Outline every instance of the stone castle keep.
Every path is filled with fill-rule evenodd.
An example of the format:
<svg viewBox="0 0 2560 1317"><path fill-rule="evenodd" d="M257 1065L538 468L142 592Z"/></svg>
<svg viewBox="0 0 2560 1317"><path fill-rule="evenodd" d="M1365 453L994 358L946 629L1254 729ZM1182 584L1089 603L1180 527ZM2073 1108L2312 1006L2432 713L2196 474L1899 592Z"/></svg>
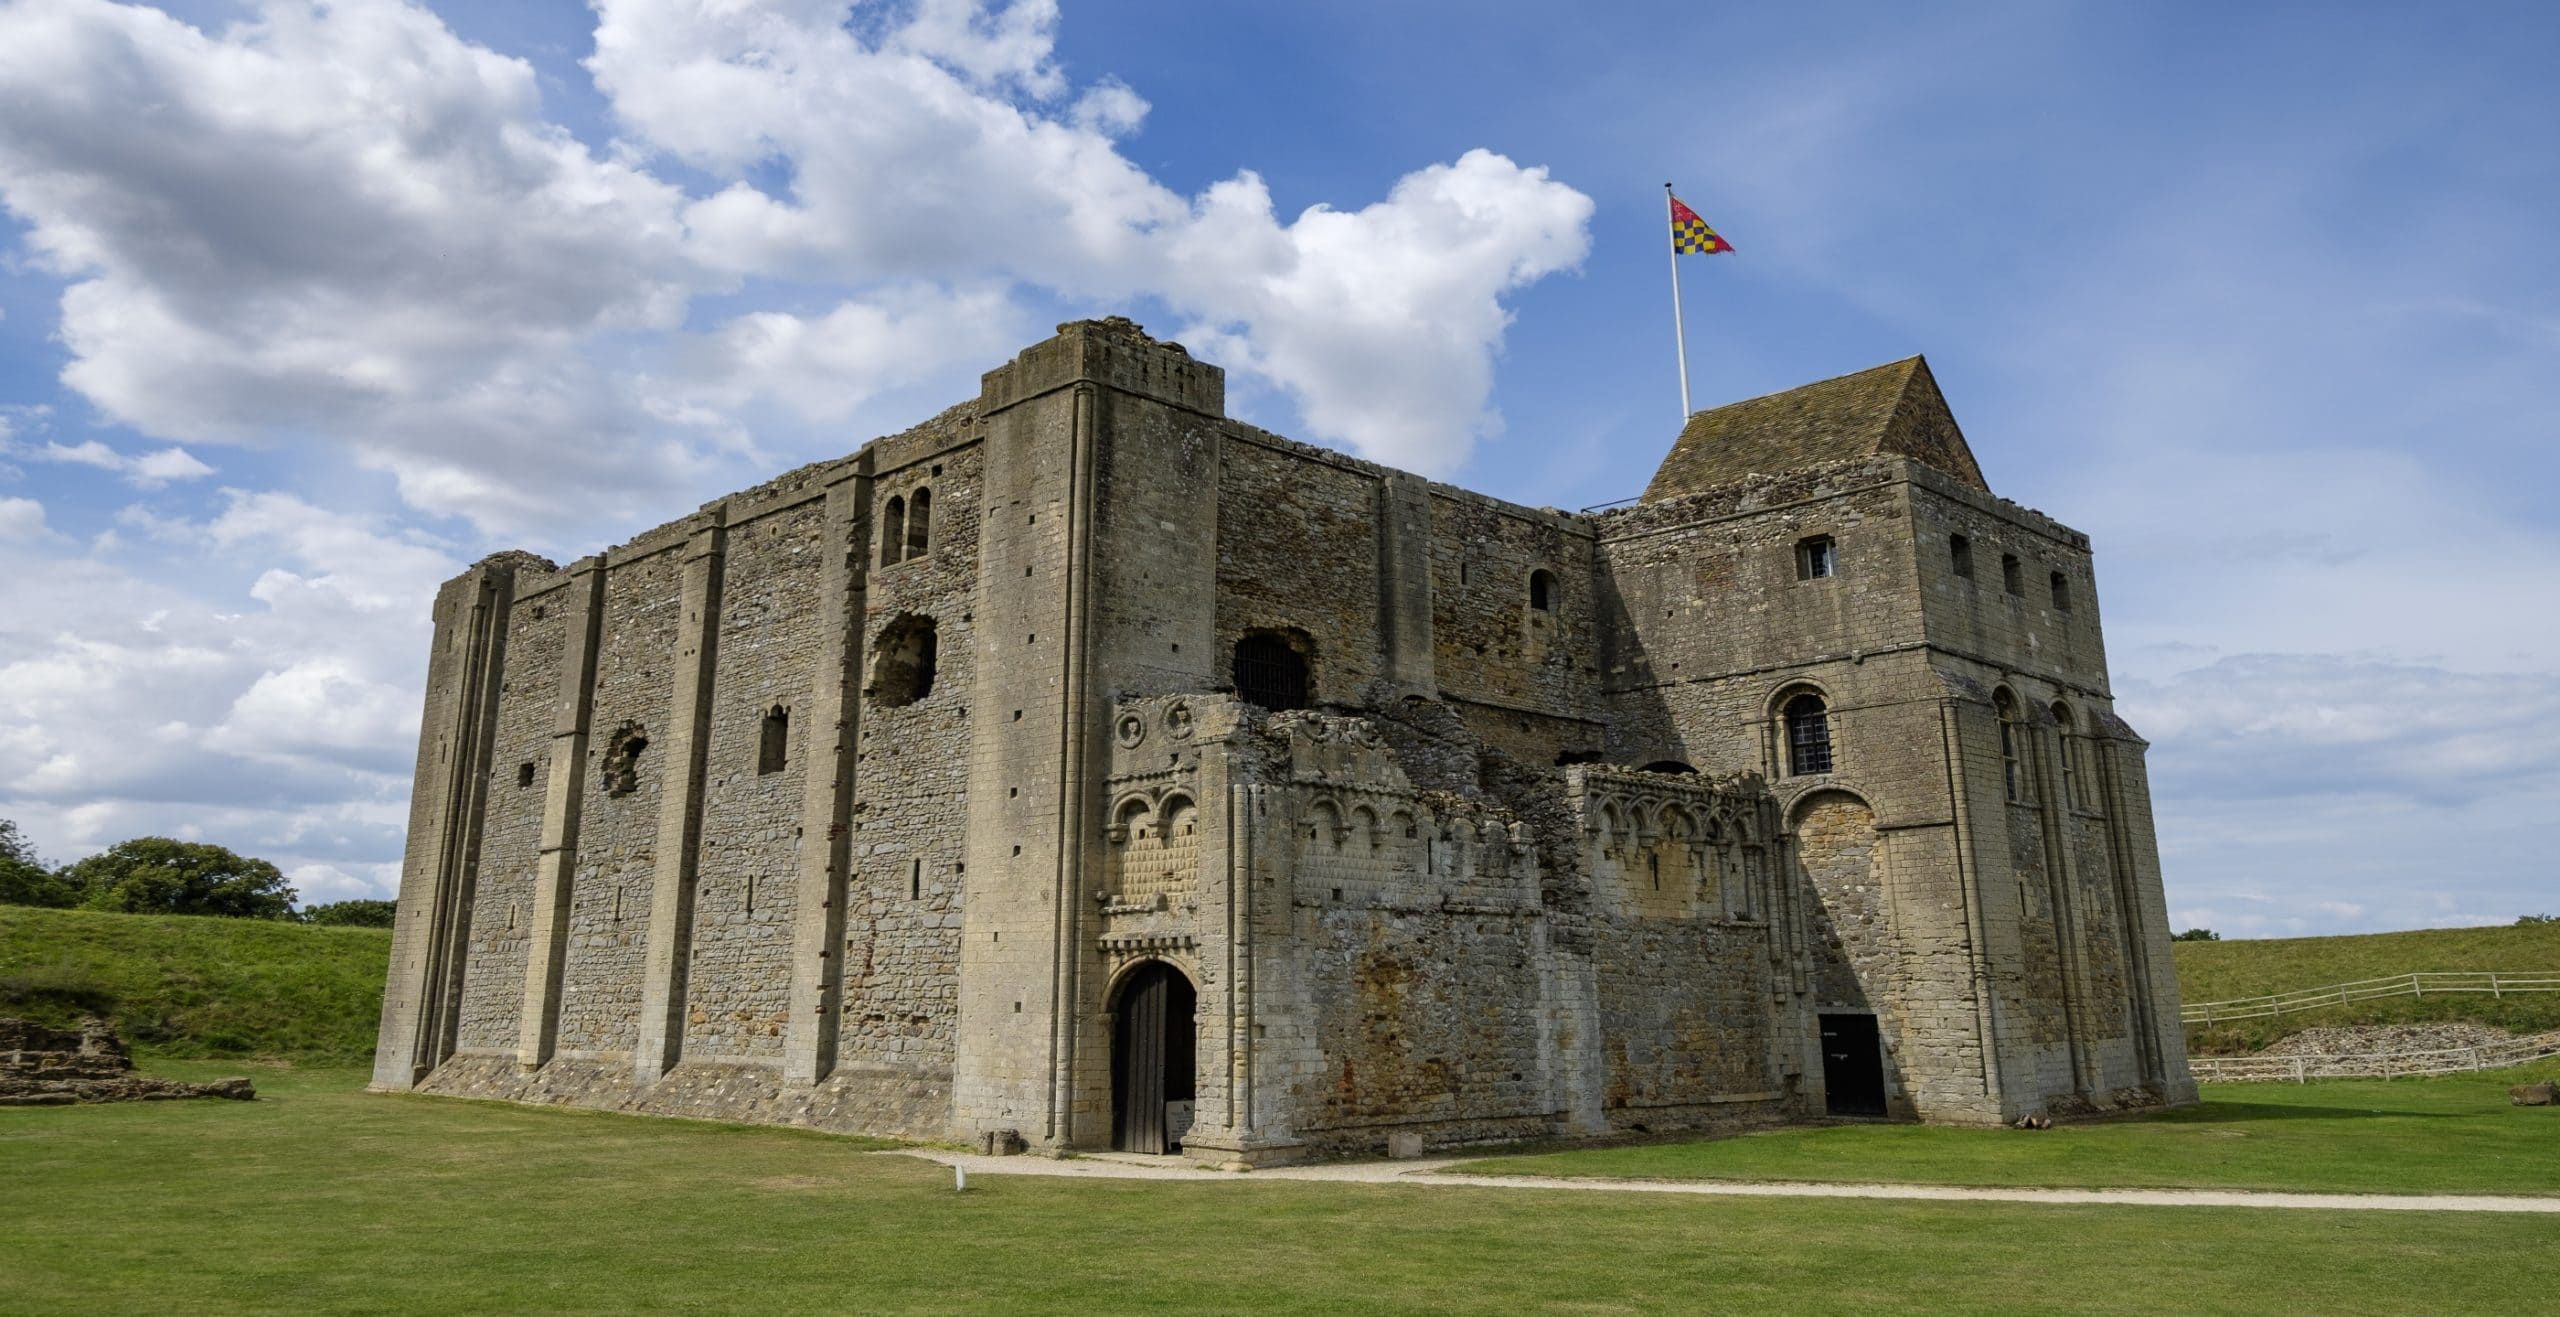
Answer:
<svg viewBox="0 0 2560 1317"><path fill-rule="evenodd" d="M1119 1148L1242 1162L1856 1114L1975 1124L2191 1100L2141 742L2112 710L2087 538L1993 495L1919 358L1693 415L1640 501L1588 515L1520 507L1268 434L1224 417L1223 372L1121 320L1077 322L986 375L976 400L562 568L520 552L492 556L442 588L375 1087L774 1122L1039 1150Z"/></svg>

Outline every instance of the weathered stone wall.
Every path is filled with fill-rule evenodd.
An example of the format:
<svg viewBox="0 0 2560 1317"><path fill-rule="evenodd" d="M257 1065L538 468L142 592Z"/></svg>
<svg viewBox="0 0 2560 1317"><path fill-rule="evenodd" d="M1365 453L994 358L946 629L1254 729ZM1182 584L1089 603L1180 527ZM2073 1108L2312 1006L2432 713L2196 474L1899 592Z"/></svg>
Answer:
<svg viewBox="0 0 2560 1317"><path fill-rule="evenodd" d="M960 926L970 816L971 710L983 645L1002 642L980 630L974 616L983 510L982 455L965 416L908 436L874 484L875 504L929 490L933 512L926 549L870 571L867 630L871 667L863 695L840 964L842 993L836 1052L840 1069L882 1076L925 1075L947 1089L955 1052ZM933 619L938 666L930 692L910 703L895 703L878 640L904 619ZM875 539L870 562L884 558Z"/></svg>
<svg viewBox="0 0 2560 1317"><path fill-rule="evenodd" d="M806 498L759 515L731 516L726 538L705 759L701 836L683 981L683 1056L779 1059L787 1013L796 894L790 878L797 868L809 728L792 714L805 706L817 637L803 620L816 613L823 504ZM782 745L778 764L765 755L765 722L777 713Z"/></svg>
<svg viewBox="0 0 2560 1317"><path fill-rule="evenodd" d="M638 1042L643 966L671 728L672 665L683 615L678 587L683 537L660 531L608 556L596 689L579 846L573 875L557 1042L561 1053L627 1055ZM627 778L606 779L617 752L627 753L634 740L642 742Z"/></svg>
<svg viewBox="0 0 2560 1317"><path fill-rule="evenodd" d="M1597 752L1602 728L1592 709L1597 667L1597 605L1589 528L1573 518L1515 508L1456 491L1436 491L1429 504L1432 518L1430 577L1435 672L1441 697L1456 703L1478 737L1529 764L1549 764L1565 752ZM1548 593L1543 608L1533 601L1533 578L1543 572Z"/></svg>
<svg viewBox="0 0 2560 1317"><path fill-rule="evenodd" d="M1376 519L1377 481L1355 467L1243 439L1229 439L1222 453L1219 481L1215 644L1220 655L1229 655L1248 630L1302 633L1310 642L1312 696L1317 702L1356 706L1383 674L1377 634L1380 609Z"/></svg>
<svg viewBox="0 0 2560 1317"><path fill-rule="evenodd" d="M461 996L458 1045L462 1048L513 1051L518 1044L533 904L551 752L551 704L567 639L556 573L521 572L510 612L509 639L500 692Z"/></svg>

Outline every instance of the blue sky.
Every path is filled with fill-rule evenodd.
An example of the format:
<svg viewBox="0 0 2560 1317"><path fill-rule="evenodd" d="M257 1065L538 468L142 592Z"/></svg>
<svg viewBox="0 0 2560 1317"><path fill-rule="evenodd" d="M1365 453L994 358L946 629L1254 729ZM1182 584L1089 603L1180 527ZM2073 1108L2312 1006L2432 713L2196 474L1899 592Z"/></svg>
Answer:
<svg viewBox="0 0 2560 1317"><path fill-rule="evenodd" d="M501 546L571 557L793 464L845 451L973 392L976 374L1069 315L1127 312L1230 367L1232 407L1255 422L1524 501L1575 508L1636 493L1676 427L1659 185L1669 179L1741 250L1687 263L1693 382L1701 406L1926 352L1996 489L2091 533L2121 710L2147 734L2174 920L2252 936L2506 921L2560 906L2546 831L2560 816L2560 248L2546 232L2560 205L2560 12L2547 5L1686 5L899 3L169 4L15 0L0 19L0 810L61 859L146 831L204 837L279 860L313 900L390 892L397 869L428 592L464 563Z"/></svg>

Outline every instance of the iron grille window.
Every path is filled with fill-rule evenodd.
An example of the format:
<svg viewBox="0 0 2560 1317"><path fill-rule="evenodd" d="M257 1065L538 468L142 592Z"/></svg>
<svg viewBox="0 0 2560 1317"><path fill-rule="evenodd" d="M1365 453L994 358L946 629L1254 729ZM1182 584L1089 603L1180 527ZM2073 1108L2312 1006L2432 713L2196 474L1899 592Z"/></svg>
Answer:
<svg viewBox="0 0 2560 1317"><path fill-rule="evenodd" d="M1258 632L1242 638L1237 645L1232 669L1237 696L1272 713L1307 708L1311 697L1307 659L1283 637Z"/></svg>
<svg viewBox="0 0 2560 1317"><path fill-rule="evenodd" d="M1829 536L1818 536L1799 541L1798 554L1799 579L1819 579L1834 576L1837 572L1836 544Z"/></svg>
<svg viewBox="0 0 2560 1317"><path fill-rule="evenodd" d="M1826 706L1819 697L1805 693L1786 704L1784 715L1789 754L1789 773L1795 776L1826 774L1832 770L1832 750Z"/></svg>

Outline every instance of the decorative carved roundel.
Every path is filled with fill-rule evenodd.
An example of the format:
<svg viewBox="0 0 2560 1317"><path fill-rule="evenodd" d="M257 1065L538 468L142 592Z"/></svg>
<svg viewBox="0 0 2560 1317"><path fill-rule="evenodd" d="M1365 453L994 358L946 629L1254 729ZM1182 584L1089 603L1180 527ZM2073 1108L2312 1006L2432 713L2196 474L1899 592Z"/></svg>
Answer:
<svg viewBox="0 0 2560 1317"><path fill-rule="evenodd" d="M1188 740L1193 732L1193 711L1186 702L1175 702L1168 706L1164 715L1166 731L1174 740Z"/></svg>
<svg viewBox="0 0 2560 1317"><path fill-rule="evenodd" d="M1115 737L1122 747L1135 747L1143 741L1146 733L1145 722L1138 714L1123 714L1115 723Z"/></svg>

